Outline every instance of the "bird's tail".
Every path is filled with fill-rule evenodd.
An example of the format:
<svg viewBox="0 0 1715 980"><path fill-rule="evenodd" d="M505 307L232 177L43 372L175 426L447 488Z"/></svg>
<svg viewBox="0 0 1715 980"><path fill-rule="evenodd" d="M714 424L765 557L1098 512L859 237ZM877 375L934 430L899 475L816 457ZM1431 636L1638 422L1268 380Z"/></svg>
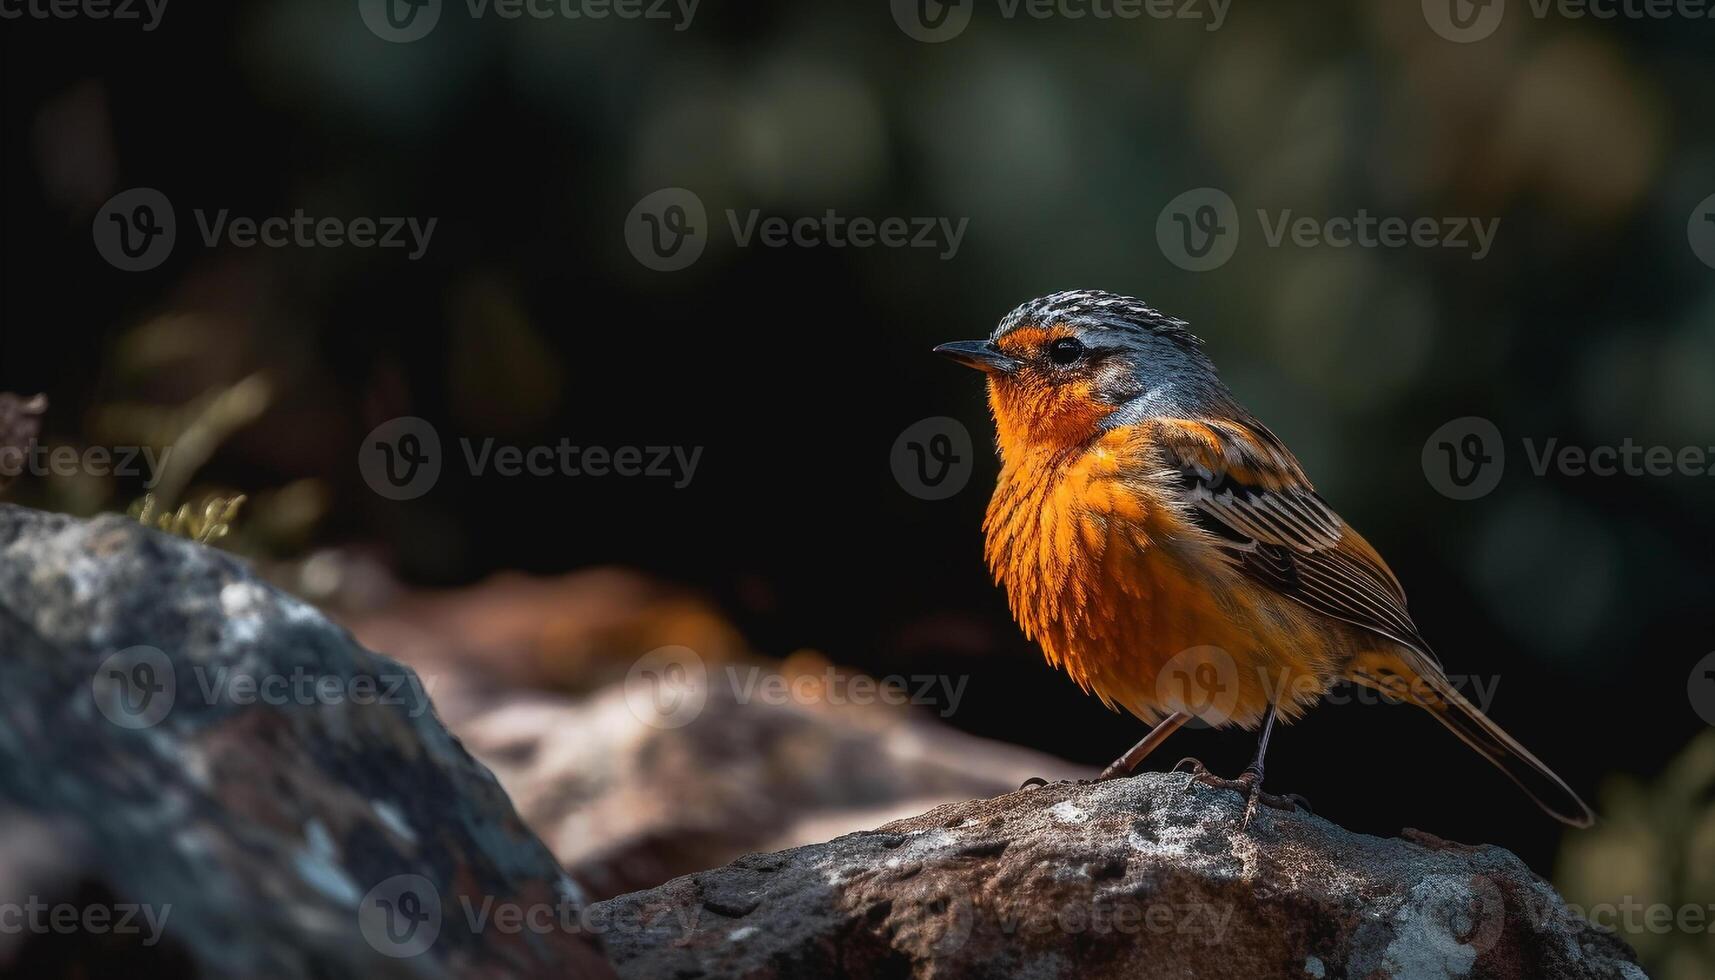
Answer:
<svg viewBox="0 0 1715 980"><path fill-rule="evenodd" d="M1361 655L1352 664L1348 676L1393 698L1424 707L1457 736L1499 768L1551 816L1574 827L1590 827L1595 814L1560 777L1475 706L1465 699L1430 658L1414 650L1405 649Z"/></svg>

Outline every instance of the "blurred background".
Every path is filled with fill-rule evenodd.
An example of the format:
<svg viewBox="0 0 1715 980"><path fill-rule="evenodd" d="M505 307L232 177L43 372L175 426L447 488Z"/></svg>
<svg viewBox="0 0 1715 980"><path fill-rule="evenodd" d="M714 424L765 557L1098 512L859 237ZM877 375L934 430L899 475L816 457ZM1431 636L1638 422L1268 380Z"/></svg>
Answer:
<svg viewBox="0 0 1715 980"><path fill-rule="evenodd" d="M1448 670L1495 685L1491 713L1587 796L1605 818L1593 832L1566 832L1422 712L1332 705L1276 736L1268 777L1343 826L1389 836L1404 827L1511 848L1578 902L1715 903L1715 748L1693 668L1709 653L1715 439L1715 243L1699 237L1715 182L1708 19L1571 17L1518 3L1465 44L1428 4L1182 5L1164 17L1037 17L1003 4L705 4L634 17L507 16L454 1L415 39L352 0L247 0L120 19L22 17L5 31L0 391L47 395L42 446L174 447L164 476L22 473L6 499L78 515L246 498L220 543L349 623L367 645L453 677L436 703L565 861L608 894L726 860L740 849L826 837L946 798L1004 791L1022 775L1087 776L1140 736L1141 726L1083 694L1017 633L981 559L980 519L997 469L980 379L927 353L935 342L983 336L1017 302L1063 288L1133 293L1190 322L1238 395L1297 451L1322 493L1389 558ZM595 778L549 767L519 744L617 745L610 721L582 710L651 649L677 643L705 659L825 680L825 669L964 682L958 700L765 722L668 764L637 746L675 733L641 724ZM690 478L472 473L460 445L671 447L701 452ZM1269 244L1266 223L1360 215L1498 222L1491 248ZM434 219L424 248L252 244L202 230L223 211L235 218ZM1440 493L1424 452L1433 432L1468 415L1492 421L1507 454L1503 478L1475 500ZM443 448L440 478L413 499L389 499L359 465L370 432L401 416L424 420ZM746 222L836 216L934 222L936 247L767 245ZM1662 476L1533 471L1527 447L1698 446L1704 469ZM1170 246L1170 202L1203 187L1234 201L1239 232L1229 259L1199 272ZM971 436L950 496L895 475L907 429L945 416ZM100 244L143 187L171 202L171 247L129 272ZM1715 976L1708 933L1627 933L1653 976ZM1205 730L1180 733L1149 766L1195 754L1220 773L1242 769L1252 737ZM640 234L684 227L701 231L688 265L639 255Z"/></svg>

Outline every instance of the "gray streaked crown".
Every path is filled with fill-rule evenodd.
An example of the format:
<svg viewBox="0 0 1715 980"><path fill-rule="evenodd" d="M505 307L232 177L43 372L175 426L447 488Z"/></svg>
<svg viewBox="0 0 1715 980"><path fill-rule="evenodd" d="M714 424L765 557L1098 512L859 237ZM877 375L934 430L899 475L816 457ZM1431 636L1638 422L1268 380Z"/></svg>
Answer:
<svg viewBox="0 0 1715 980"><path fill-rule="evenodd" d="M1014 329L1026 324L1047 327L1059 322L1075 327L1129 331L1149 331L1195 347L1203 342L1188 330L1186 322L1162 313L1137 298L1100 290L1069 290L1054 293L1023 303L1002 318L990 338L997 340Z"/></svg>

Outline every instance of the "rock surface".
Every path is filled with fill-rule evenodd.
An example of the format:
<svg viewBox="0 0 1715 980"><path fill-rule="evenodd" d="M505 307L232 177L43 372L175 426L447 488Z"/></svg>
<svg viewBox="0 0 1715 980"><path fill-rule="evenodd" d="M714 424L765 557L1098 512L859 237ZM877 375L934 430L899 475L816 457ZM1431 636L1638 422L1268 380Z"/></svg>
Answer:
<svg viewBox="0 0 1715 980"><path fill-rule="evenodd" d="M0 972L19 976L110 975L366 977L611 976L579 889L517 816L498 784L439 723L415 674L362 648L313 609L256 581L247 566L217 551L156 533L116 517L85 522L0 504L0 917Z"/></svg>
<svg viewBox="0 0 1715 980"><path fill-rule="evenodd" d="M1630 949L1569 913L1553 889L1504 849L1457 845L1409 830L1402 840L1355 835L1310 814L1262 808L1248 830L1239 830L1242 801L1234 792L1187 784L1184 775L1147 774L1096 785L1059 784L958 804L818 845L758 856L595 905L592 913L644 923L648 927L609 936L609 954L623 977L1103 977L1641 978Z"/></svg>

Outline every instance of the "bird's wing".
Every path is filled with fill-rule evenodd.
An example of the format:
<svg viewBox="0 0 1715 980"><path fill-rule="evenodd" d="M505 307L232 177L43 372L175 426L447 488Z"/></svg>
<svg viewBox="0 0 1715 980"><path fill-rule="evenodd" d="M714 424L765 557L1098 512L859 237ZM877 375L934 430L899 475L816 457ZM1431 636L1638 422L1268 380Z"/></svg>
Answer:
<svg viewBox="0 0 1715 980"><path fill-rule="evenodd" d="M1213 536L1222 552L1251 579L1311 609L1407 645L1434 659L1409 615L1403 588L1378 553L1318 495L1289 449L1260 422L1247 418L1235 422L1156 419L1146 423L1148 439L1163 452L1168 467L1176 472L1194 522Z"/></svg>

